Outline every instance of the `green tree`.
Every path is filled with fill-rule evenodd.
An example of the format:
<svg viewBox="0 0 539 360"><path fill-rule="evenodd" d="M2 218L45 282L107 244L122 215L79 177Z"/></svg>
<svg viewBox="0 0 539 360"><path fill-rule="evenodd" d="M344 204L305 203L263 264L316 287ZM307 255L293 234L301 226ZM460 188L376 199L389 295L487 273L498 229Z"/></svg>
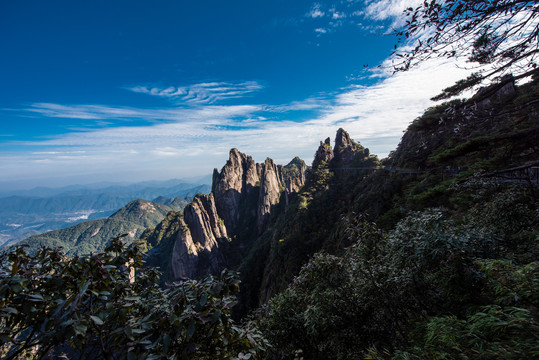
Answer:
<svg viewBox="0 0 539 360"><path fill-rule="evenodd" d="M447 89L435 99L449 98L472 86L479 84L483 81L511 73L518 79L532 75L537 67L539 32L539 5L537 1L515 0L430 0L415 8L408 8L405 12L408 19L404 28L398 31L398 35L415 41L411 51L396 51L399 60L395 66L396 70L406 70L419 63L434 57L465 57L468 61L481 65L489 64L489 67L481 69L466 79Z"/></svg>
<svg viewBox="0 0 539 360"><path fill-rule="evenodd" d="M537 354L537 285L538 273L537 263L519 266L503 261L493 260L500 252L501 240L464 224L459 224L447 218L441 209L433 209L420 213L415 213L400 221L392 232L384 233L372 224L353 217L344 220L348 222L347 235L357 241L340 256L317 254L305 265L289 287L270 301L263 327L266 336L274 345L278 357L285 358L299 350L309 359L347 359L367 357L369 348L375 348L370 355L375 357L418 358L474 358L483 347L490 357L498 351L518 359ZM382 349L408 349L403 351L388 350L386 356Z"/></svg>
<svg viewBox="0 0 539 360"><path fill-rule="evenodd" d="M257 330L250 324L240 327L231 320L231 309L236 303L235 295L239 289L239 281L236 274L224 271L219 279L209 277L201 282L189 281L164 291L159 286L157 270L143 266L143 254L137 246L126 248L120 239L116 237L104 252L85 257L66 258L59 250L43 248L34 255L28 255L22 246L0 255L0 356L4 359L18 359L27 358L40 359L65 353L69 357L81 359L176 359L257 358L266 344Z"/></svg>

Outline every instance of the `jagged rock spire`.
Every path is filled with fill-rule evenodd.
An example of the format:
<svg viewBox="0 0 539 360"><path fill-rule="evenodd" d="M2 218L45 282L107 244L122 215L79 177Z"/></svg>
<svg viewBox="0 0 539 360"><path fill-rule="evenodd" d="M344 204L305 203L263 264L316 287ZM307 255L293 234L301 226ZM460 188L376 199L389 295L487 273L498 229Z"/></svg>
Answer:
<svg viewBox="0 0 539 360"><path fill-rule="evenodd" d="M320 145L315 155L312 165L312 169L318 169L325 164L329 165L329 164L334 157L334 152L331 147L330 140L329 136L324 143L320 142Z"/></svg>
<svg viewBox="0 0 539 360"><path fill-rule="evenodd" d="M332 164L334 168L344 167L348 166L352 166L354 161L358 156L362 158L366 155L363 147L352 140L349 135L344 129L340 128L337 132L335 140L334 154L334 158Z"/></svg>
<svg viewBox="0 0 539 360"><path fill-rule="evenodd" d="M252 158L234 148L230 150L229 159L224 167L219 172L216 168L213 174L212 189L215 199L216 207L218 212L224 221L227 228L231 229L235 228L239 220L239 209L242 198L249 196L261 179L257 165Z"/></svg>
<svg viewBox="0 0 539 360"><path fill-rule="evenodd" d="M212 185L212 193L208 195L197 195L191 204L186 207L172 255L172 265L174 279L193 278L206 274L218 274L226 265L223 249L228 246L228 237L244 233L259 234L264 231L273 208L283 197L288 205L288 195L299 190L305 182L306 165L301 159L295 158L286 166L277 165L269 158L262 164L255 163L252 158L234 148L230 150L228 161L220 171L214 169Z"/></svg>

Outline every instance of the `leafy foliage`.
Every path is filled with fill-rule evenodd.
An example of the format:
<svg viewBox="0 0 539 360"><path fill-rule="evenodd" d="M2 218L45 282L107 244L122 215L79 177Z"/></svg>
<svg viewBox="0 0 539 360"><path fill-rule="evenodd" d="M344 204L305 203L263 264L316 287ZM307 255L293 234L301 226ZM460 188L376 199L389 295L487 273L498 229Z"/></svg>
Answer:
<svg viewBox="0 0 539 360"><path fill-rule="evenodd" d="M56 250L43 248L34 255L28 255L22 246L0 256L0 352L3 359L18 359L26 356L37 359L64 354L81 359L148 359L183 358L187 359L254 358L264 350L265 341L250 323L241 328L230 319L231 308L236 304L235 295L239 289L239 281L234 273L224 271L219 279L208 278L200 282L190 281L165 291L158 286L158 271L143 267L143 255L138 247L125 248L120 239L116 237L104 252L87 257L68 258Z"/></svg>
<svg viewBox="0 0 539 360"><path fill-rule="evenodd" d="M536 263L517 265L496 259L505 251L501 239L447 219L443 210L435 209L409 216L400 222L392 232L385 233L360 218L348 218L348 236L357 240L342 256L317 254L303 268L290 287L270 301L264 324L265 334L277 350L276 357L285 358L300 350L308 359L346 359L367 356L382 358L482 358L492 358L496 353L504 354L503 358L524 358L537 355L537 283L539 276ZM388 349L407 349L400 352Z"/></svg>
<svg viewBox="0 0 539 360"><path fill-rule="evenodd" d="M415 8L408 8L405 12L408 19L403 30L398 31L398 35L416 41L411 52L396 53L400 61L395 65L396 70L405 70L421 62L434 57L465 57L471 62L491 65L491 69L478 71L471 77L445 90L437 99L450 97L471 86L478 84L483 80L499 77L510 72L514 73L516 78L526 77L534 73L537 65L539 30L539 9L536 1L518 0L503 0L499 1L485 0L434 0L427 1Z"/></svg>

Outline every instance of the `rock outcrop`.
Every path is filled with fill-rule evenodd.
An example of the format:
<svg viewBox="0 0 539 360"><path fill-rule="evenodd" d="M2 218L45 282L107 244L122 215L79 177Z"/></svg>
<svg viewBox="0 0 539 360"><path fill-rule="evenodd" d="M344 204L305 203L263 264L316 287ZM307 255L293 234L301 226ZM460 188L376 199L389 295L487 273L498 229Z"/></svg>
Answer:
<svg viewBox="0 0 539 360"><path fill-rule="evenodd" d="M316 170L329 164L334 157L334 152L331 146L329 137L323 142L321 141L318 149L316 153L312 164L312 168Z"/></svg>
<svg viewBox="0 0 539 360"><path fill-rule="evenodd" d="M516 96L515 80L513 76L510 74L502 77L499 82L483 88L479 89L473 98L476 102L477 109L483 110L488 107L492 105L493 102L498 102L505 97Z"/></svg>
<svg viewBox="0 0 539 360"><path fill-rule="evenodd" d="M352 140L347 132L341 128L337 132L335 140L335 144L333 152L334 153L334 157L332 161L332 167L337 168L348 166L352 166L354 161L359 154L363 158L365 153L363 148Z"/></svg>
<svg viewBox="0 0 539 360"><path fill-rule="evenodd" d="M216 168L213 173L212 192L208 195L197 195L192 202L185 207L183 219L175 241L172 257L172 272L174 279L195 278L208 274L218 274L227 264L227 253L230 240L242 243L248 237L255 237L264 231L275 208L281 200L285 199L285 207L288 206L289 196L299 190L305 182L306 165L301 159L295 158L285 166L277 165L269 158L262 164L258 164L250 157L235 149L230 149L229 159L220 172ZM232 244L240 249L244 244Z"/></svg>
<svg viewBox="0 0 539 360"><path fill-rule="evenodd" d="M227 229L233 229L237 226L240 216L240 206L243 200L250 198L252 194L256 192L255 188L260 181L260 175L263 167L255 163L251 157L244 154L234 148L230 150L229 159L220 172L216 169L214 169L212 184L212 193L214 194L217 210L223 219Z"/></svg>
<svg viewBox="0 0 539 360"><path fill-rule="evenodd" d="M282 177L281 181L285 186L287 195L288 194L299 192L305 183L305 176L307 169L306 163L298 157L296 157L282 168L281 171Z"/></svg>
<svg viewBox="0 0 539 360"><path fill-rule="evenodd" d="M331 146L330 138L327 138L324 142L320 142L320 145L315 155L312 166L313 169L321 169L323 168L336 169L344 167L353 167L355 163L369 157L369 150L352 140L349 135L344 129L340 128L337 132L335 140L335 145L333 149Z"/></svg>
<svg viewBox="0 0 539 360"><path fill-rule="evenodd" d="M227 232L223 222L217 213L214 200L213 194L207 195L197 195L189 205L187 205L184 211L184 218L187 225L191 231L191 234L194 242L204 249L210 251L218 246L219 241L227 238Z"/></svg>
<svg viewBox="0 0 539 360"><path fill-rule="evenodd" d="M194 278L202 274L210 274L217 275L226 265L225 257L221 248L227 245L227 232L223 222L218 215L215 205L213 194L207 195L197 195L190 204L186 206L181 224L173 250L172 263L173 275L175 279ZM204 261L201 261L202 256Z"/></svg>
<svg viewBox="0 0 539 360"><path fill-rule="evenodd" d="M282 171L279 171L272 159L267 158L263 166L259 193L257 215L257 222L259 233L263 230L270 214L271 207L279 202L279 200L281 193L281 187L283 186L282 175Z"/></svg>
<svg viewBox="0 0 539 360"><path fill-rule="evenodd" d="M173 250L171 256L171 261L172 275L174 280L192 279L196 277L198 270L198 264L199 260L197 248L193 241L190 230L183 219L180 219L180 228L178 232L177 237L174 243Z"/></svg>

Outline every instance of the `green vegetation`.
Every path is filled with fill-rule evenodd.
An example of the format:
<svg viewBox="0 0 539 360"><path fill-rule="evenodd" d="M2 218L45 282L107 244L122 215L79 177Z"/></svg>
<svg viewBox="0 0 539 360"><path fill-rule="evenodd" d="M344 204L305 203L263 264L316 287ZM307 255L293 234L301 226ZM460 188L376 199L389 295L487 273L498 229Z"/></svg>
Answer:
<svg viewBox="0 0 539 360"><path fill-rule="evenodd" d="M370 173L334 171L325 179L317 173L313 175L285 214L276 219L271 230L260 238L257 258L268 258L264 271L258 270L257 276L262 277L259 295L264 300L274 295L260 316L264 334L273 345L273 358L338 359L375 358L413 359L494 358L539 358L536 330L539 323L537 297L539 246L539 218L536 186L516 176L503 179L492 176L492 172L535 161L537 152L535 107L515 108L513 103L529 93L539 94L539 84L531 83L516 89L516 97L499 99L486 112L474 112L470 102L456 101L430 110L409 128L397 150L382 163L386 166L420 171L410 174L380 170Z"/></svg>
<svg viewBox="0 0 539 360"><path fill-rule="evenodd" d="M236 303L235 295L239 289L237 275L224 271L219 279L209 278L199 282L189 281L166 291L158 286L158 272L142 266L144 255L138 247L125 248L120 239L116 237L104 252L87 257L68 258L56 250L43 248L34 255L28 255L22 246L0 255L0 354L3 359L42 358L58 357L63 353L67 358L88 359L160 359L171 358L194 359L255 359L265 348L265 342L251 324L240 327L230 319L230 309Z"/></svg>
<svg viewBox="0 0 539 360"><path fill-rule="evenodd" d="M289 287L271 300L263 322L265 334L274 346L275 356L285 358L299 351L308 359L343 359L371 357L403 359L442 358L491 358L496 355L502 358L526 358L539 356L539 317L536 311L538 305L539 261L519 265L499 258L521 254L518 248L508 247L506 241L492 234L479 231L472 225L458 225L438 209L412 215L401 221L392 232L386 233L360 218L346 219L348 236L356 239L356 243L341 255L317 254L305 265ZM536 243L535 256L539 254Z"/></svg>
<svg viewBox="0 0 539 360"><path fill-rule="evenodd" d="M18 244L29 246L28 251L35 252L39 250L42 246L54 248L61 247L69 256L89 254L93 252L105 250L104 249L109 240L123 233L129 233L130 240L136 239L148 227L157 225L167 214L172 208L168 206L141 200L135 200L113 214L108 218L84 222L68 228L53 231L38 235L31 236Z"/></svg>

